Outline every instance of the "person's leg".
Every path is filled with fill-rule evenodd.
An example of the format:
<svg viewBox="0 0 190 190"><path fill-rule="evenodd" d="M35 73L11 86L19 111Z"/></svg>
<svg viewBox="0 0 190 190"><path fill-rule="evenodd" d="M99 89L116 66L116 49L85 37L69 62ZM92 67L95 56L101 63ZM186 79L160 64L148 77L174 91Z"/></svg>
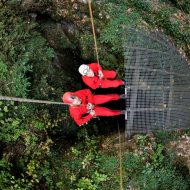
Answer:
<svg viewBox="0 0 190 190"><path fill-rule="evenodd" d="M106 95L94 95L93 97L95 106L96 105L101 104L111 101L120 99L119 95L117 94L110 94Z"/></svg>
<svg viewBox="0 0 190 190"><path fill-rule="evenodd" d="M101 83L101 88L115 88L119 86L124 85L124 82L121 80L110 80L104 79L106 80L102 80Z"/></svg>
<svg viewBox="0 0 190 190"><path fill-rule="evenodd" d="M105 78L110 79L114 79L116 77L117 73L115 71L111 70L103 70L103 74Z"/></svg>
<svg viewBox="0 0 190 190"><path fill-rule="evenodd" d="M116 116L121 114L122 113L118 110L113 110L103 107L96 106L94 109L96 117L97 116Z"/></svg>

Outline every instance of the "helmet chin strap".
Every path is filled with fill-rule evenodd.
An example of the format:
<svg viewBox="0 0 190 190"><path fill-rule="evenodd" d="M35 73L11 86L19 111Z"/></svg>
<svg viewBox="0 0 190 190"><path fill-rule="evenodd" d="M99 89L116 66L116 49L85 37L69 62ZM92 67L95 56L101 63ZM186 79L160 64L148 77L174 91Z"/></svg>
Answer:
<svg viewBox="0 0 190 190"><path fill-rule="evenodd" d="M95 76L95 72L94 74L93 70L90 69L89 73L90 71L90 74L93 74L91 75L85 75L89 77L94 77Z"/></svg>

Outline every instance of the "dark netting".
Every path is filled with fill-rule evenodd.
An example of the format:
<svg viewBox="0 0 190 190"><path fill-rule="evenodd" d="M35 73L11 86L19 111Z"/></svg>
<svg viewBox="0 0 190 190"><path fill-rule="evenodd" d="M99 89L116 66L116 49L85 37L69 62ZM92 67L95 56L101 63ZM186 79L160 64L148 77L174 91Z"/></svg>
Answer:
<svg viewBox="0 0 190 190"><path fill-rule="evenodd" d="M190 68L187 62L185 61L165 35L157 31L150 33L142 32L134 30L130 30L127 34L127 39L124 45L124 53L126 73L125 82L126 80L126 91L127 95L126 104L127 117L126 124L126 135L127 137L137 133L147 133L162 129L166 130L185 129L190 127Z"/></svg>

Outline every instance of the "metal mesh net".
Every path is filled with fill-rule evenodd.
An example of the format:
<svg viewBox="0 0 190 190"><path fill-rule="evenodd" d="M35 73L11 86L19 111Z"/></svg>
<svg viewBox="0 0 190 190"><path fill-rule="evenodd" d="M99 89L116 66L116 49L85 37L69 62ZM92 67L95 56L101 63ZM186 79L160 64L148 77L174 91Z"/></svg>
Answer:
<svg viewBox="0 0 190 190"><path fill-rule="evenodd" d="M126 91L127 95L126 104L127 117L126 124L126 131L125 133L127 137L137 133L146 133L158 130L172 130L190 128L190 122L190 68L186 61L185 61L165 35L157 31L150 33L142 32L134 30L130 30L128 33L126 42L124 44L124 52L126 76L125 78L126 84Z"/></svg>

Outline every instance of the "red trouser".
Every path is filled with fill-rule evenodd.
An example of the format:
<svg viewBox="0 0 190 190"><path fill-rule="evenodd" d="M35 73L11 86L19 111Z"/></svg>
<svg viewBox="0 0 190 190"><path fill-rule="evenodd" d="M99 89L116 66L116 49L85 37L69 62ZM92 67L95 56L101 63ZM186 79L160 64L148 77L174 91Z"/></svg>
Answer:
<svg viewBox="0 0 190 190"><path fill-rule="evenodd" d="M107 80L110 79L114 79L116 77L116 73L115 71L103 70L103 72L105 79L104 78L101 82L101 87L104 88L108 88L112 87L115 88L121 85L123 85L123 81L121 80Z"/></svg>
<svg viewBox="0 0 190 190"><path fill-rule="evenodd" d="M107 108L98 106L97 105L105 103L110 101L117 100L119 99L119 95L117 94L111 94L107 95L94 95L93 97L94 101L94 105L95 105L94 109L96 116L111 116L120 115L120 111L118 110L111 110Z"/></svg>

